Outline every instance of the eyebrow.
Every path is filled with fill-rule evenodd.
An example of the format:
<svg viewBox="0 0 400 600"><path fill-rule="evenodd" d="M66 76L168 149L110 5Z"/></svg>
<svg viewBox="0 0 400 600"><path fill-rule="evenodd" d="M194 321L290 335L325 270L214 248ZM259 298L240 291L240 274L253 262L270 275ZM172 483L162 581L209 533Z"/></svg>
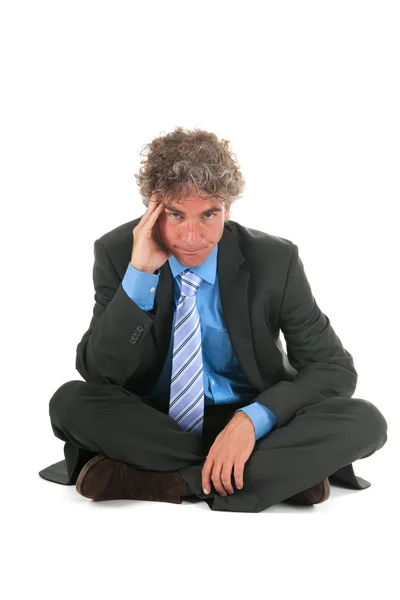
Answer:
<svg viewBox="0 0 400 600"><path fill-rule="evenodd" d="M206 214L212 212L221 212L222 210L222 208L218 207L211 207L211 208L204 211L200 214ZM174 208L165 207L165 210L167 210L171 212L176 213L183 215L185 214L184 212L178 209Z"/></svg>

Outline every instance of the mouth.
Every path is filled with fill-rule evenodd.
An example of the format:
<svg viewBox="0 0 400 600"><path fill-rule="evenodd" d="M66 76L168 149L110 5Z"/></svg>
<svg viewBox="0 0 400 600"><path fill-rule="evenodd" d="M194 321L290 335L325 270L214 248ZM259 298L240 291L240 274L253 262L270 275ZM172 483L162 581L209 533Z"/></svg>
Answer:
<svg viewBox="0 0 400 600"><path fill-rule="evenodd" d="M197 253L202 249L200 248L196 250L186 250L182 249L182 252L189 254L195 254Z"/></svg>

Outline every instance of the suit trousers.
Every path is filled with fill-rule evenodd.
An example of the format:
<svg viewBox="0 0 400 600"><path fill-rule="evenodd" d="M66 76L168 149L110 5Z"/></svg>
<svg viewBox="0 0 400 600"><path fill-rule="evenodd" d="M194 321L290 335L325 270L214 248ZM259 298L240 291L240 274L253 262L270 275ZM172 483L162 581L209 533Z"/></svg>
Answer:
<svg viewBox="0 0 400 600"><path fill-rule="evenodd" d="M231 478L234 493L223 496L218 493L211 480L211 494L203 493L201 472L209 450L218 434L230 420L236 410L247 404L231 403L205 406L203 434L182 431L174 419L154 406L151 402L118 385L96 384L79 380L71 380L59 387L49 401L50 422L55 436L65 442L64 453L70 484L75 483L80 470L88 460L99 454L146 470L163 471L178 471L187 484L182 496L194 496L207 502L210 509L220 511L259 512L292 496L331 476L356 460L370 456L384 445L387 439L387 422L376 406L364 399L341 397L323 398L320 402L300 409L291 420L275 428L256 442L252 453L244 466L242 490L236 488L233 472Z"/></svg>

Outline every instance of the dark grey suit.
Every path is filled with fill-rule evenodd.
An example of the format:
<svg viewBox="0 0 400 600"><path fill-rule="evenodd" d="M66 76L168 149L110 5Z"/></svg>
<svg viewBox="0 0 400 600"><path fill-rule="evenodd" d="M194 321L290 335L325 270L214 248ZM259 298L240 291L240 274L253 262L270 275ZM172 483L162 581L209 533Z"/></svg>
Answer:
<svg viewBox="0 0 400 600"><path fill-rule="evenodd" d="M76 368L85 381L71 381L60 387L50 400L50 417L54 434L65 442L65 459L39 472L43 478L69 485L74 484L81 468L89 458L101 452L117 460L122 460L146 469L166 471L179 469L193 494L207 501L211 509L258 512L330 476L331 481L360 490L371 484L354 474L352 461L369 456L384 445L387 439L387 423L381 412L369 401L352 397L358 377L352 359L314 298L296 245L288 240L245 227L234 221L226 221L218 250L217 272L224 318L241 370L260 394L254 399L273 411L278 419L277 427L257 442L244 470L244 488L223 498L216 492L208 496L201 491L201 471L207 452L215 436L227 423L239 404L206 407L204 436L182 431L168 413L168 403L157 409L141 397L148 393L148 382L155 381L162 369L169 346L174 308L173 280L168 261L161 268L153 311L145 312L127 296L121 284L132 253L132 231L141 217L116 228L96 240L93 274L96 300L90 325L77 347ZM279 336L282 330L288 353L283 349Z"/></svg>

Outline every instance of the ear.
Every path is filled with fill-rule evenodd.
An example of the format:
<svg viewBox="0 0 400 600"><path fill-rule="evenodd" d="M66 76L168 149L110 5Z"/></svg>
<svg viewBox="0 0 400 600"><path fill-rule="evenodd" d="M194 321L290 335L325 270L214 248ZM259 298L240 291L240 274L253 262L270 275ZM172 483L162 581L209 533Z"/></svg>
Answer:
<svg viewBox="0 0 400 600"><path fill-rule="evenodd" d="M224 222L228 220L229 220L230 214L230 207L229 205L225 207Z"/></svg>

